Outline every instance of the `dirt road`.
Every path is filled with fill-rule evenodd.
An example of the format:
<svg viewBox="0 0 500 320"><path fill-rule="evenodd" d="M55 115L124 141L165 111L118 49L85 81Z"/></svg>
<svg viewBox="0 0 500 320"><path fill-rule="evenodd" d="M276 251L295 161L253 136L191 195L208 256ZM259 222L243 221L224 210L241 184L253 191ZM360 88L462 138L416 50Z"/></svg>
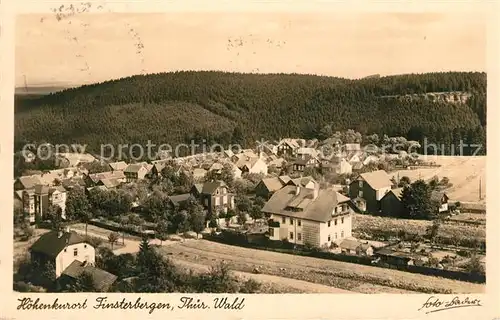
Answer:
<svg viewBox="0 0 500 320"><path fill-rule="evenodd" d="M330 286L277 276L262 274L256 274L238 271L234 271L235 275L247 279L253 279L266 285L276 287L276 290L281 292L326 293L354 293L350 291L340 289ZM114 254L135 253L139 251L140 240L125 239L124 246L113 250ZM205 264L198 264L174 258L172 260L177 264L194 270L205 271L209 271L209 266ZM97 237L108 240L106 235L98 231L87 229L87 235ZM83 235L85 233L84 228L79 225L74 225L71 229ZM166 240L161 245L163 247L180 244L179 242ZM151 244L160 246L160 241L155 239L150 242ZM197 240L186 239L185 242L192 242L196 244Z"/></svg>

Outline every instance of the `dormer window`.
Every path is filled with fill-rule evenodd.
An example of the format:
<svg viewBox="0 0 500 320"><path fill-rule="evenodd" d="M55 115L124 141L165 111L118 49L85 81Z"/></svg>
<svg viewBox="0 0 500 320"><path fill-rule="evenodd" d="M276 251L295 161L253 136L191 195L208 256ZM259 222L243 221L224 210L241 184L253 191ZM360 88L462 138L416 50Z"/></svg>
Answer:
<svg viewBox="0 0 500 320"><path fill-rule="evenodd" d="M363 186L363 181L361 180L359 180L359 188L362 188Z"/></svg>

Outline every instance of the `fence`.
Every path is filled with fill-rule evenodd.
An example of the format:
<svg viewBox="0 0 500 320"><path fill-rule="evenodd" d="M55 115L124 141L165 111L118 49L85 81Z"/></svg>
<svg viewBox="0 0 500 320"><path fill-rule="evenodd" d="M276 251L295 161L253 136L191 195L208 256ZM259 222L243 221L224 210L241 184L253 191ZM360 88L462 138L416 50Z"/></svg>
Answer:
<svg viewBox="0 0 500 320"><path fill-rule="evenodd" d="M249 242L246 236L242 234L237 235L236 232L225 232L218 236L214 235L207 235L203 237L207 240L232 245L255 249L317 258L366 265L383 268L395 269L402 271L457 280L462 281L478 283L485 283L486 279L486 275L482 274L477 274L458 271L446 270L432 268L420 266L406 265L402 265L380 264L374 263L375 258L369 257L355 256L312 250L307 250L303 248L298 249L294 249L293 244L280 241L271 241L271 240L255 242Z"/></svg>

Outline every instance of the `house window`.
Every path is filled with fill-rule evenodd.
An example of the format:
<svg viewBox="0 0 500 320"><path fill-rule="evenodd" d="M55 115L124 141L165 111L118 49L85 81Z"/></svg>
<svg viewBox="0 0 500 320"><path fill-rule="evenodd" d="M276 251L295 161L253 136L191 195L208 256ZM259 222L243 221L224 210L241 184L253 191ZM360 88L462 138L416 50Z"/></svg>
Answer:
<svg viewBox="0 0 500 320"><path fill-rule="evenodd" d="M85 243L84 248L87 248L87 245Z"/></svg>
<svg viewBox="0 0 500 320"><path fill-rule="evenodd" d="M337 239L337 233L335 233L335 239Z"/></svg>
<svg viewBox="0 0 500 320"><path fill-rule="evenodd" d="M344 232L342 229L341 234L341 238L344 238Z"/></svg>
<svg viewBox="0 0 500 320"><path fill-rule="evenodd" d="M331 225L331 221L328 221L328 227L332 226Z"/></svg>
<svg viewBox="0 0 500 320"><path fill-rule="evenodd" d="M301 233L298 233L297 236L297 240L300 241L302 240Z"/></svg>
<svg viewBox="0 0 500 320"><path fill-rule="evenodd" d="M67 249L65 247L64 252L67 252Z"/></svg>
<svg viewBox="0 0 500 320"><path fill-rule="evenodd" d="M337 219L335 219L334 222L335 225L337 225Z"/></svg>
<svg viewBox="0 0 500 320"><path fill-rule="evenodd" d="M294 235L293 232L290 232L290 238L292 241L294 237L292 236Z"/></svg>
<svg viewBox="0 0 500 320"><path fill-rule="evenodd" d="M297 225L300 226L301 226L301 220L297 220Z"/></svg>
<svg viewBox="0 0 500 320"><path fill-rule="evenodd" d="M74 250L74 256L78 256L78 250L76 247Z"/></svg>
<svg viewBox="0 0 500 320"><path fill-rule="evenodd" d="M270 237L274 237L274 228L269 228L269 233Z"/></svg>
<svg viewBox="0 0 500 320"><path fill-rule="evenodd" d="M286 217L282 217L282 222L283 224L286 223Z"/></svg>
<svg viewBox="0 0 500 320"><path fill-rule="evenodd" d="M344 221L344 217L341 218L341 222L343 225Z"/></svg>
<svg viewBox="0 0 500 320"><path fill-rule="evenodd" d="M329 234L328 236L328 242L332 241L331 240L331 236Z"/></svg>
<svg viewBox="0 0 500 320"><path fill-rule="evenodd" d="M290 218L290 225L293 225L293 218Z"/></svg>
<svg viewBox="0 0 500 320"><path fill-rule="evenodd" d="M361 180L359 180L359 188L362 188L363 186L363 181Z"/></svg>
<svg viewBox="0 0 500 320"><path fill-rule="evenodd" d="M363 191L359 191L358 195L361 199L363 196Z"/></svg>

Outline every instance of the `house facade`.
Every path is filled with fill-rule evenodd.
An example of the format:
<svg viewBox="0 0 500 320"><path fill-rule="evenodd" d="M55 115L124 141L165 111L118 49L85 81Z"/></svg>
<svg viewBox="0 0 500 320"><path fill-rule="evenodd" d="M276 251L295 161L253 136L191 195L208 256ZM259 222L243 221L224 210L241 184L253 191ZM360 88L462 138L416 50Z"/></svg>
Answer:
<svg viewBox="0 0 500 320"><path fill-rule="evenodd" d="M280 156L284 155L289 156L295 156L296 151L300 146L296 141L295 139L282 139L276 147L276 154Z"/></svg>
<svg viewBox="0 0 500 320"><path fill-rule="evenodd" d="M400 216L400 214L404 209L401 199L403 188L396 188L398 189L393 189L386 193L380 201L381 205L381 210L384 215L389 216Z"/></svg>
<svg viewBox="0 0 500 320"><path fill-rule="evenodd" d="M439 204L438 211L439 213L443 212L447 212L449 210L448 205L449 198L448 197L445 192L435 191L431 193L431 199Z"/></svg>
<svg viewBox="0 0 500 320"><path fill-rule="evenodd" d="M126 182L132 182L145 179L145 178L149 171L146 165L141 163L142 164L130 164L123 172L126 178Z"/></svg>
<svg viewBox="0 0 500 320"><path fill-rule="evenodd" d="M65 219L66 200L67 194L65 189L61 186L55 187L51 187L42 185L38 185L34 187L33 195L34 215L34 219L44 219L47 212L48 207L51 205L56 205L61 208L61 217ZM27 192L27 200L31 201L30 196ZM31 202L30 202L29 205L31 210ZM31 214L30 219L31 221Z"/></svg>
<svg viewBox="0 0 500 320"><path fill-rule="evenodd" d="M315 182L313 186L305 187L289 185L275 192L264 206L262 211L270 216L269 225L269 238L272 240L284 240L299 245L310 245L318 247L325 246L330 246L334 241L349 237L351 236L352 224L352 211L350 203L350 199L332 190L320 190L318 184Z"/></svg>
<svg viewBox="0 0 500 320"><path fill-rule="evenodd" d="M313 167L318 167L319 165L319 160L315 157L311 156L307 156L301 157L296 159L293 163L293 170L295 171L302 172L306 169L304 168Z"/></svg>
<svg viewBox="0 0 500 320"><path fill-rule="evenodd" d="M388 174L382 170L376 170L378 171L369 172L361 174L358 178L353 180L349 185L349 197L352 199L357 199L359 198L364 200L366 204L366 211L376 213L380 211L381 209L380 201L386 193L390 191L392 186L392 182Z"/></svg>
<svg viewBox="0 0 500 320"><path fill-rule="evenodd" d="M23 206L24 211L28 214L29 221L32 223L36 222L35 221L35 203L34 196L35 192L34 189L30 189L26 190L23 190L22 196Z"/></svg>
<svg viewBox="0 0 500 320"><path fill-rule="evenodd" d="M67 231L52 231L43 235L31 246L30 250L31 260L43 264L47 262L51 262L55 265L56 279L60 276L66 268L76 260L84 262L85 261L91 265L95 265L95 249L93 246L86 242L84 238L73 231L65 230Z"/></svg>
<svg viewBox="0 0 500 320"><path fill-rule="evenodd" d="M220 211L227 212L227 210L235 208L234 199L234 194L230 192L227 185L222 181L212 181L210 182L206 182L201 186L201 190L195 185L191 193L198 198L200 202L206 210L208 210L209 214L213 214Z"/></svg>

